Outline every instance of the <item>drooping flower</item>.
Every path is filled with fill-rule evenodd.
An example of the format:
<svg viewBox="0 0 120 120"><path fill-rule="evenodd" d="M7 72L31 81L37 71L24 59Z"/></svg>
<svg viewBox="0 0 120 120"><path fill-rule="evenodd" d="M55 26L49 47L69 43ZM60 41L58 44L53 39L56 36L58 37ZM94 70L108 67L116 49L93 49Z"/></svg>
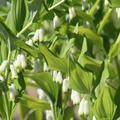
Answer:
<svg viewBox="0 0 120 120"><path fill-rule="evenodd" d="M35 42L39 40L41 42L43 39L43 29L41 27L39 30L38 28L34 34L33 39L32 37L33 41L34 42Z"/></svg>
<svg viewBox="0 0 120 120"><path fill-rule="evenodd" d="M63 92L67 92L70 87L70 85L69 78L65 79L63 81L63 87L62 85Z"/></svg>
<svg viewBox="0 0 120 120"><path fill-rule="evenodd" d="M44 62L43 65L43 70L46 71L48 70L48 67L46 62Z"/></svg>
<svg viewBox="0 0 120 120"><path fill-rule="evenodd" d="M12 79L17 78L17 74L13 65L12 63L10 66L10 68L12 75Z"/></svg>
<svg viewBox="0 0 120 120"><path fill-rule="evenodd" d="M88 101L86 99L84 102L84 115L88 115L89 114Z"/></svg>
<svg viewBox="0 0 120 120"><path fill-rule="evenodd" d="M96 120L96 118L97 117L93 116L92 120Z"/></svg>
<svg viewBox="0 0 120 120"><path fill-rule="evenodd" d="M18 93L17 89L16 88L15 84L11 84L9 87L10 96L10 100L13 101L14 100Z"/></svg>
<svg viewBox="0 0 120 120"><path fill-rule="evenodd" d="M45 93L42 89L37 89L38 98L42 100L46 100L47 99L47 95Z"/></svg>
<svg viewBox="0 0 120 120"><path fill-rule="evenodd" d="M0 73L4 72L8 64L8 61L6 60L4 60L0 66Z"/></svg>
<svg viewBox="0 0 120 120"><path fill-rule="evenodd" d="M27 65L25 57L23 54L18 54L17 58L14 62L13 64L15 69L18 70L25 69L25 68Z"/></svg>
<svg viewBox="0 0 120 120"><path fill-rule="evenodd" d="M59 17L55 15L53 19L53 28L56 28L60 26L60 22Z"/></svg>
<svg viewBox="0 0 120 120"><path fill-rule="evenodd" d="M73 90L72 89L71 95L71 99L73 103L74 104L78 104L80 101L80 95L77 91Z"/></svg>
<svg viewBox="0 0 120 120"><path fill-rule="evenodd" d="M118 19L120 19L120 8L116 8L116 11Z"/></svg>
<svg viewBox="0 0 120 120"><path fill-rule="evenodd" d="M45 111L46 115L46 120L53 120L53 115L51 110L47 110Z"/></svg>
<svg viewBox="0 0 120 120"><path fill-rule="evenodd" d="M69 17L71 21L76 15L74 7L70 7L72 8L69 8Z"/></svg>
<svg viewBox="0 0 120 120"><path fill-rule="evenodd" d="M104 0L105 5L107 6L109 3L109 1L108 0Z"/></svg>
<svg viewBox="0 0 120 120"><path fill-rule="evenodd" d="M78 113L80 116L84 114L84 103L85 99L83 98L80 103Z"/></svg>
<svg viewBox="0 0 120 120"><path fill-rule="evenodd" d="M33 46L33 41L31 39L25 42L25 43L30 46Z"/></svg>
<svg viewBox="0 0 120 120"><path fill-rule="evenodd" d="M63 81L61 72L58 72L56 78L56 82L60 83L61 85L62 81Z"/></svg>

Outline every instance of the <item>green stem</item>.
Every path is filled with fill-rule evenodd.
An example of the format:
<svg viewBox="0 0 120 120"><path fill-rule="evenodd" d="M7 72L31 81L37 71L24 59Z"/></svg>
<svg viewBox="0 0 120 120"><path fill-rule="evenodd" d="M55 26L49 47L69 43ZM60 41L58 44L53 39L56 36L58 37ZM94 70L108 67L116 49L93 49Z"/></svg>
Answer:
<svg viewBox="0 0 120 120"><path fill-rule="evenodd" d="M4 95L5 107L6 110L7 120L10 120L9 109L8 103L8 99L6 91L5 90Z"/></svg>
<svg viewBox="0 0 120 120"><path fill-rule="evenodd" d="M48 8L49 11L60 5L64 2L65 2L65 0L61 0L61 1L52 6L53 7Z"/></svg>
<svg viewBox="0 0 120 120"><path fill-rule="evenodd" d="M102 21L101 21L97 32L99 33L97 34L101 34L102 30L107 22L108 22L108 18L109 18L112 12L112 11L111 7L104 16Z"/></svg>
<svg viewBox="0 0 120 120"><path fill-rule="evenodd" d="M89 12L89 15L94 16L94 14L95 14L100 1L101 0L96 0L95 4L93 5Z"/></svg>
<svg viewBox="0 0 120 120"><path fill-rule="evenodd" d="M23 33L32 25L32 21L30 21L21 31L17 34L17 38L18 37Z"/></svg>

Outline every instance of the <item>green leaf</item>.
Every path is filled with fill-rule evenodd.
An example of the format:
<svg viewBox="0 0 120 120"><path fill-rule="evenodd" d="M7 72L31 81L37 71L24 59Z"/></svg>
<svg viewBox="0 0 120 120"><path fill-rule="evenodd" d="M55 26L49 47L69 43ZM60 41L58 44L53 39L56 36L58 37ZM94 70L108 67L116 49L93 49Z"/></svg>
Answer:
<svg viewBox="0 0 120 120"><path fill-rule="evenodd" d="M77 17L80 17L78 18L84 21L88 21L92 24L93 24L93 20L95 19L86 13L82 11L77 8L75 10Z"/></svg>
<svg viewBox="0 0 120 120"><path fill-rule="evenodd" d="M97 60L90 57L84 54L87 52L87 43L86 39L84 39L81 52L79 58L78 57L78 62L79 62L81 66L93 72L98 72L100 70L102 63L102 61Z"/></svg>
<svg viewBox="0 0 120 120"><path fill-rule="evenodd" d="M43 1L44 0L34 0L28 4L28 1L26 0L12 0L11 5L11 9L8 15L6 20L6 24L13 32L13 33L17 35L18 38L22 33L28 29L37 18L38 11L40 11L41 5Z"/></svg>
<svg viewBox="0 0 120 120"><path fill-rule="evenodd" d="M67 120L74 120L74 112L72 107L67 107L65 110L64 114L64 118L62 119Z"/></svg>
<svg viewBox="0 0 120 120"><path fill-rule="evenodd" d="M42 72L40 73L36 73L28 75L25 75L25 76L30 78L34 80L38 85L49 97L53 102L53 104L56 100L57 102L59 91L59 84L53 81L53 79L51 74L47 72Z"/></svg>
<svg viewBox="0 0 120 120"><path fill-rule="evenodd" d="M4 105L4 101L2 91L0 89L0 114L3 115L1 116L5 118L6 116L5 108Z"/></svg>
<svg viewBox="0 0 120 120"><path fill-rule="evenodd" d="M15 47L17 48L18 47L24 50L29 53L34 57L38 57L39 56L39 52L38 49L37 49L34 47L28 46L28 45L24 43L25 42L21 40L17 40L15 43Z"/></svg>
<svg viewBox="0 0 120 120"><path fill-rule="evenodd" d="M65 42L62 47L61 49L60 56L62 58L64 58L66 55L69 49L74 45L75 39L70 39L70 40Z"/></svg>
<svg viewBox="0 0 120 120"><path fill-rule="evenodd" d="M104 120L102 119L107 120L112 120L114 116L117 106L115 105L113 100L115 93L115 89L111 88L112 87L105 86L101 93L98 97L94 104L93 109L93 113L96 117L98 120Z"/></svg>
<svg viewBox="0 0 120 120"><path fill-rule="evenodd" d="M85 70L76 62L72 62L70 59L70 83L72 87L72 88L81 93L90 93L92 89L90 88L92 88L93 78L93 74L92 73Z"/></svg>
<svg viewBox="0 0 120 120"><path fill-rule="evenodd" d="M20 102L27 107L34 110L41 110L39 109L45 110L50 109L50 105L47 101L36 99L38 98L34 98L32 97L27 95L23 95L20 99Z"/></svg>
<svg viewBox="0 0 120 120"><path fill-rule="evenodd" d="M26 18L28 13L27 14L28 11L27 0L12 0L11 3L11 9L6 20L6 24L15 34L19 32L23 27L25 19Z"/></svg>
<svg viewBox="0 0 120 120"><path fill-rule="evenodd" d="M95 32L88 28L83 26L79 26L81 27L78 27L78 33L76 33L82 36L86 36L92 44L96 44L98 46L102 49L103 49L103 41L102 37L96 34ZM69 29L71 33L72 32L74 31L74 27L72 26L71 25Z"/></svg>
<svg viewBox="0 0 120 120"><path fill-rule="evenodd" d="M112 61L113 60L115 56L117 56L118 53L120 49L120 34L119 34L117 39L113 45L111 47L109 51L108 58L109 56L110 61Z"/></svg>
<svg viewBox="0 0 120 120"><path fill-rule="evenodd" d="M5 42L8 49L9 50L15 49L14 48L14 44L17 39L15 36L5 24L0 20L0 35L2 38L2 40L3 38Z"/></svg>
<svg viewBox="0 0 120 120"><path fill-rule="evenodd" d="M48 64L48 66L49 68L64 72L66 72L64 73L68 72L68 67L67 60L63 58L60 58L56 56L46 47L42 44L40 44L39 48L41 53L43 54Z"/></svg>
<svg viewBox="0 0 120 120"><path fill-rule="evenodd" d="M120 0L110 0L112 4L112 7L120 7Z"/></svg>

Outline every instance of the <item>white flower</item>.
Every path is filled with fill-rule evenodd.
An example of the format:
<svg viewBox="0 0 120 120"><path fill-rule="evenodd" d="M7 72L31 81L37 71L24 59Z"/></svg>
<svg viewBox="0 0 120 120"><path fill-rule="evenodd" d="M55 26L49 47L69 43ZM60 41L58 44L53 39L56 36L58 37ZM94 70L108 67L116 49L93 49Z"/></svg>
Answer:
<svg viewBox="0 0 120 120"><path fill-rule="evenodd" d="M71 21L76 15L74 7L70 7L72 8L69 8L69 17Z"/></svg>
<svg viewBox="0 0 120 120"><path fill-rule="evenodd" d="M84 103L85 99L83 98L80 103L78 113L79 115L83 115L84 113Z"/></svg>
<svg viewBox="0 0 120 120"><path fill-rule="evenodd" d="M71 99L73 103L74 104L78 104L80 101L80 95L77 91L73 90L72 89L71 95Z"/></svg>
<svg viewBox="0 0 120 120"><path fill-rule="evenodd" d="M33 41L31 39L25 42L25 43L30 46L33 46Z"/></svg>
<svg viewBox="0 0 120 120"><path fill-rule="evenodd" d="M59 17L55 15L53 19L53 28L56 28L60 26L60 24Z"/></svg>
<svg viewBox="0 0 120 120"><path fill-rule="evenodd" d="M105 5L107 6L109 4L108 0L104 0Z"/></svg>
<svg viewBox="0 0 120 120"><path fill-rule="evenodd" d="M11 63L10 68L12 75L12 79L17 78L17 74L14 68L13 63L12 65Z"/></svg>
<svg viewBox="0 0 120 120"><path fill-rule="evenodd" d="M69 78L65 79L63 81L63 87L62 85L63 92L67 92L70 87Z"/></svg>
<svg viewBox="0 0 120 120"><path fill-rule="evenodd" d="M25 57L23 54L19 54L17 57L17 58L14 62L13 64L16 70L19 70L24 69L27 65Z"/></svg>
<svg viewBox="0 0 120 120"><path fill-rule="evenodd" d="M53 81L56 81L57 71L53 71Z"/></svg>
<svg viewBox="0 0 120 120"><path fill-rule="evenodd" d="M56 82L60 83L61 85L62 81L63 81L61 72L58 72L56 78Z"/></svg>
<svg viewBox="0 0 120 120"><path fill-rule="evenodd" d="M46 100L47 98L47 96L42 89L37 89L37 92L39 99Z"/></svg>
<svg viewBox="0 0 120 120"><path fill-rule="evenodd" d="M88 115L89 114L88 101L86 99L84 102L84 115Z"/></svg>
<svg viewBox="0 0 120 120"><path fill-rule="evenodd" d="M96 118L97 117L93 116L92 120L96 120Z"/></svg>
<svg viewBox="0 0 120 120"><path fill-rule="evenodd" d="M17 89L16 88L15 84L11 84L9 87L10 96L10 100L13 101L14 100L18 93Z"/></svg>
<svg viewBox="0 0 120 120"><path fill-rule="evenodd" d="M4 60L0 66L0 73L4 72L7 66L8 62L7 60Z"/></svg>
<svg viewBox="0 0 120 120"><path fill-rule="evenodd" d="M4 81L3 75L2 77L0 74L0 81Z"/></svg>
<svg viewBox="0 0 120 120"><path fill-rule="evenodd" d="M53 71L53 81L57 82L61 84L62 82L63 81L61 72Z"/></svg>
<svg viewBox="0 0 120 120"><path fill-rule="evenodd" d="M120 19L120 8L116 8L116 11L118 19Z"/></svg>
<svg viewBox="0 0 120 120"><path fill-rule="evenodd" d="M51 110L47 110L45 111L46 115L46 120L53 120L53 115Z"/></svg>
<svg viewBox="0 0 120 120"><path fill-rule="evenodd" d="M33 38L33 42L35 42L39 40L41 42L43 39L43 29L40 28L39 30L38 28L34 34Z"/></svg>
<svg viewBox="0 0 120 120"><path fill-rule="evenodd" d="M46 62L44 62L43 66L43 70L46 71L47 71L48 67Z"/></svg>

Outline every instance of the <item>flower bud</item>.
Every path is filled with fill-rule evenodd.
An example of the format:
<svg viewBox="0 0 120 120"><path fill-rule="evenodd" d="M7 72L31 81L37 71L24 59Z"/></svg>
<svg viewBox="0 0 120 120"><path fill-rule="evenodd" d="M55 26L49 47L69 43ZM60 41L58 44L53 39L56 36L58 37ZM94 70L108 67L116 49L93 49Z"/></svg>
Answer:
<svg viewBox="0 0 120 120"><path fill-rule="evenodd" d="M53 28L56 28L60 26L60 23L58 15L57 17L56 15L53 19Z"/></svg>
<svg viewBox="0 0 120 120"><path fill-rule="evenodd" d="M17 78L17 74L15 70L13 65L11 63L10 68L12 75L12 79Z"/></svg>
<svg viewBox="0 0 120 120"><path fill-rule="evenodd" d="M57 73L57 71L53 71L53 81L56 81Z"/></svg>
<svg viewBox="0 0 120 120"><path fill-rule="evenodd" d="M69 8L69 17L71 21L76 15L74 7L70 7L72 8Z"/></svg>
<svg viewBox="0 0 120 120"><path fill-rule="evenodd" d="M53 120L53 115L51 110L47 110L45 111L46 115L46 120Z"/></svg>
<svg viewBox="0 0 120 120"><path fill-rule="evenodd" d="M84 115L88 115L89 113L88 101L86 99L84 102Z"/></svg>
<svg viewBox="0 0 120 120"><path fill-rule="evenodd" d="M80 116L84 114L84 100L85 102L84 98L83 98L80 103L78 113Z"/></svg>
<svg viewBox="0 0 120 120"><path fill-rule="evenodd" d="M0 73L4 72L7 66L8 62L7 60L4 60L0 66Z"/></svg>
<svg viewBox="0 0 120 120"><path fill-rule="evenodd" d="M10 96L10 100L13 101L14 100L18 93L17 89L16 88L15 84L11 84L9 87Z"/></svg>
<svg viewBox="0 0 120 120"><path fill-rule="evenodd" d="M67 92L70 87L69 79L68 78L63 80L63 84L62 89L63 87L63 92Z"/></svg>
<svg viewBox="0 0 120 120"><path fill-rule="evenodd" d="M31 39L25 42L25 43L30 46L33 46L33 41Z"/></svg>
<svg viewBox="0 0 120 120"><path fill-rule="evenodd" d="M74 104L78 104L80 101L80 95L77 91L73 90L72 89L71 95L71 99L73 103Z"/></svg>
<svg viewBox="0 0 120 120"><path fill-rule="evenodd" d="M96 120L96 118L97 117L93 116L92 120Z"/></svg>

